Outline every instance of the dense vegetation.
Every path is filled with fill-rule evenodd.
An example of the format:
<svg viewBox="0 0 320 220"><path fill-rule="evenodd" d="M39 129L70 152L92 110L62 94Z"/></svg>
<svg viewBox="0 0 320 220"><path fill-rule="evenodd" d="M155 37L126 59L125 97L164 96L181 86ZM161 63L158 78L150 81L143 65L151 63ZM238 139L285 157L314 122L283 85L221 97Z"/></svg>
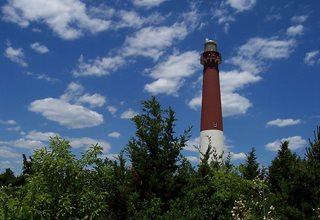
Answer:
<svg viewBox="0 0 320 220"><path fill-rule="evenodd" d="M217 161L208 164L208 156L211 152L211 147L198 166L193 168L181 153L189 137L189 128L182 135L176 135L174 129L176 120L173 109L163 110L158 102L153 98L142 103L142 114L135 116L133 120L136 126L136 135L130 141L115 161L101 158L102 148L95 144L78 158L73 155L68 141L57 137L51 137L49 147L36 150L28 160L23 154L23 173L17 178L10 169L6 169L0 176L0 219L188 219L309 219L319 219L320 211L320 129L315 134L315 138L306 149L305 157L301 158L292 152L288 147L290 143L283 142L277 155L266 170L258 164L254 147L248 154L246 162L238 166L232 165L228 159L223 163Z"/></svg>

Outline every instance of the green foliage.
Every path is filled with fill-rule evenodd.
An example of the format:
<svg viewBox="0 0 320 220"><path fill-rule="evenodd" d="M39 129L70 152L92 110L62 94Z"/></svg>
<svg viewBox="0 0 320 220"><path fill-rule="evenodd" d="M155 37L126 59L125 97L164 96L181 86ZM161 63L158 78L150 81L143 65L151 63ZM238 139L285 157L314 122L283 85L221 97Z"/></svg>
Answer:
<svg viewBox="0 0 320 220"><path fill-rule="evenodd" d="M142 114L135 116L133 120L136 126L136 137L130 140L126 149L127 153L132 165L133 185L134 188L138 193L141 200L147 199L160 198L162 202L161 205L161 210L166 211L168 208L168 203L170 198L174 198L180 194L181 188L179 179L179 170L183 167L182 164L183 158L180 151L185 147L189 136L189 129L179 136L175 136L174 128L176 119L175 120L174 111L170 108L165 110L161 109L160 105L153 96L151 100L142 102ZM140 207L143 208L144 204Z"/></svg>
<svg viewBox="0 0 320 220"><path fill-rule="evenodd" d="M259 162L258 164L256 155L255 151L255 148L251 148L253 149L248 153L247 158L245 164L243 164L240 168L244 178L249 180L253 180L254 179L258 176L260 175Z"/></svg>
<svg viewBox="0 0 320 220"><path fill-rule="evenodd" d="M49 146L34 151L32 157L23 156L23 168L22 175L16 177L10 169L6 169L0 176L0 219L8 220L33 219L84 219L108 219L112 220L123 219L184 219L188 220L225 219L267 219L304 219L308 220L319 219L320 213L320 129L318 128L314 141L310 141L310 145L306 150L306 156L303 160L290 151L288 142L282 143L277 155L272 162L268 170L259 168L254 147L248 154L246 162L239 166L231 165L230 158L223 162L221 155L217 155L209 140L208 151L203 155L198 167L193 167L181 153L189 137L189 129L177 136L174 130L176 120L172 108L163 110L154 97L150 100L142 102L142 114L133 118L136 128L136 134L115 160L101 159L102 148L94 144L78 158L72 153L70 143L66 140L56 137L51 138Z"/></svg>

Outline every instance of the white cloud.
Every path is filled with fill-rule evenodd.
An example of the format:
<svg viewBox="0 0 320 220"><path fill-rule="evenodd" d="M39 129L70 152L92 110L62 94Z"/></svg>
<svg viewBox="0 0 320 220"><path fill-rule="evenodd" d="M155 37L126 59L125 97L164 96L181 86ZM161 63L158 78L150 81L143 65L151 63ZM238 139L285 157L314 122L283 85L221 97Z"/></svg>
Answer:
<svg viewBox="0 0 320 220"><path fill-rule="evenodd" d="M59 135L58 133L50 132L43 132L35 131L31 131L24 137L31 140L42 141L49 141L50 137L60 136Z"/></svg>
<svg viewBox="0 0 320 220"><path fill-rule="evenodd" d="M195 51L189 51L184 53L171 55L164 61L159 63L153 68L147 71L151 77L155 79L155 81L149 84L145 84L145 90L153 94L157 94L162 93L169 95L176 95L178 91L183 84L185 78L190 76L194 74L200 68L198 59L199 57L199 53Z"/></svg>
<svg viewBox="0 0 320 220"><path fill-rule="evenodd" d="M300 24L301 25L291 26L287 29L287 35L293 37L297 36L298 35L302 35L304 30L304 26Z"/></svg>
<svg viewBox="0 0 320 220"><path fill-rule="evenodd" d="M116 111L117 113L117 108L114 106L109 105L108 107L107 105L107 110L113 115L115 115Z"/></svg>
<svg viewBox="0 0 320 220"><path fill-rule="evenodd" d="M187 28L183 25L179 24L175 24L172 26L150 27L143 28L130 37L127 37L124 44L124 52L123 50L125 56L142 56L149 57L156 60L163 54L164 49L169 47L177 40L181 40L185 38L187 34Z"/></svg>
<svg viewBox="0 0 320 220"><path fill-rule="evenodd" d="M70 82L64 94L60 96L60 99L65 101L68 102L77 102L78 98L84 91L84 87L80 84L76 82Z"/></svg>
<svg viewBox="0 0 320 220"><path fill-rule="evenodd" d="M308 17L307 15L301 15L299 16L293 16L291 19L292 22L295 23L302 23L306 21Z"/></svg>
<svg viewBox="0 0 320 220"><path fill-rule="evenodd" d="M244 72L232 71L227 72L221 72L220 76L221 82L221 90L222 108L224 117L232 116L241 114L245 114L252 104L248 99L241 95L236 92L236 91L241 89L250 84L256 83L261 80L261 77L257 76L245 71Z"/></svg>
<svg viewBox="0 0 320 220"><path fill-rule="evenodd" d="M106 98L105 97L101 95L96 93L92 95L86 93L86 94L83 95L79 97L78 102L81 103L86 103L90 104L91 109L92 108L97 107L101 107L105 104L106 100Z"/></svg>
<svg viewBox="0 0 320 220"><path fill-rule="evenodd" d="M13 127L8 127L7 130L10 131L20 131L21 129L21 127L20 126L17 126Z"/></svg>
<svg viewBox="0 0 320 220"><path fill-rule="evenodd" d="M49 98L44 99L36 100L30 104L28 110L39 113L49 120L57 122L61 125L66 126L70 128L80 128L91 127L99 125L103 123L103 116L100 114L84 107L83 106L70 104L64 101L59 99Z"/></svg>
<svg viewBox="0 0 320 220"><path fill-rule="evenodd" d="M202 94L198 94L189 101L188 102L187 104L190 108L195 110L199 108L200 106L201 108L202 100Z"/></svg>
<svg viewBox="0 0 320 220"><path fill-rule="evenodd" d="M112 132L107 135L110 137L114 138L118 138L122 135L118 132Z"/></svg>
<svg viewBox="0 0 320 220"><path fill-rule="evenodd" d="M225 117L238 115L245 114L247 111L252 105L252 103L246 98L236 93L229 93L225 94L222 94L222 106L223 116Z"/></svg>
<svg viewBox="0 0 320 220"><path fill-rule="evenodd" d="M194 162L199 162L199 157L195 156L186 156L186 158L189 162L193 163L192 162L196 163Z"/></svg>
<svg viewBox="0 0 320 220"><path fill-rule="evenodd" d="M224 30L227 34L230 27L230 23L235 21L235 17L228 9L221 7L220 8L216 8L213 12L213 17L218 19L218 24L223 24L224 26Z"/></svg>
<svg viewBox="0 0 320 220"><path fill-rule="evenodd" d="M21 156L21 154L15 152L11 149L7 147L1 146L0 149L0 157L5 158L20 158Z"/></svg>
<svg viewBox="0 0 320 220"><path fill-rule="evenodd" d="M244 45L242 45L238 50L238 55L235 57L242 57L252 59L266 59L273 60L277 59L288 58L291 52L292 52L295 45L295 40L291 39L290 40L284 39L279 39L275 37L268 38L264 38L257 37L249 39ZM236 65L242 65L239 63L233 63ZM232 64L232 60L231 58L231 62Z"/></svg>
<svg viewBox="0 0 320 220"><path fill-rule="evenodd" d="M242 152L238 153L230 152L231 160L234 160L232 161L237 160L243 160L247 158L245 157L247 157L245 153Z"/></svg>
<svg viewBox="0 0 320 220"><path fill-rule="evenodd" d="M132 0L133 4L139 7L143 7L148 8L159 6L160 4L168 0Z"/></svg>
<svg viewBox="0 0 320 220"><path fill-rule="evenodd" d="M129 27L132 28L139 28L144 25L149 24L157 24L164 20L166 18L159 13L153 13L146 17L144 17L140 16L137 12L133 11L129 11L121 10L116 13L120 20L119 21L114 23L112 27L112 28L116 29Z"/></svg>
<svg viewBox="0 0 320 220"><path fill-rule="evenodd" d="M199 152L200 151L196 148L199 147L200 147L200 136L199 135L198 137L188 140L185 147L184 146L184 150L195 152Z"/></svg>
<svg viewBox="0 0 320 220"><path fill-rule="evenodd" d="M67 102L71 102L79 105L82 104L89 104L91 108L100 107L101 107L105 104L106 100L107 99L103 96L97 93L92 94L92 95L88 93L82 94L84 93L84 89L82 85L78 83L74 82L71 82L68 86L64 94L60 96L60 99Z"/></svg>
<svg viewBox="0 0 320 220"><path fill-rule="evenodd" d="M27 67L28 65L28 64L25 60L25 56L22 48L14 48L10 46L10 42L8 45L8 46L5 51L5 56L10 60L18 64L23 67Z"/></svg>
<svg viewBox="0 0 320 220"><path fill-rule="evenodd" d="M18 123L14 120L0 120L0 124L13 126L17 124Z"/></svg>
<svg viewBox="0 0 320 220"><path fill-rule="evenodd" d="M256 0L226 0L219 3L221 4L216 4L213 10L213 16L217 22L219 24L225 25L224 26L224 30L227 34L229 29L232 22L236 21L236 14L253 8L256 2Z"/></svg>
<svg viewBox="0 0 320 220"><path fill-rule="evenodd" d="M28 72L25 74L39 80L43 80L48 82L52 82L53 83L59 81L58 79L54 78L51 77L46 74L37 74L30 72Z"/></svg>
<svg viewBox="0 0 320 220"><path fill-rule="evenodd" d="M70 141L70 145L74 148L83 148L87 149L91 146L95 144L97 144L103 148L103 153L108 153L111 147L109 143L103 140L100 140L87 137L82 137L80 138L71 138Z"/></svg>
<svg viewBox="0 0 320 220"><path fill-rule="evenodd" d="M36 42L30 45L30 47L35 51L39 53L44 54L48 52L49 52L49 50L46 46L39 43L40 42Z"/></svg>
<svg viewBox="0 0 320 220"><path fill-rule="evenodd" d="M240 12L252 9L254 6L256 2L256 0L227 0L227 4L228 4L233 8L239 12Z"/></svg>
<svg viewBox="0 0 320 220"><path fill-rule="evenodd" d="M59 36L64 39L73 39L78 38L84 34L84 32L88 32L95 33L109 29L110 22L96 17L90 17L85 3L79 0L52 0L48 1L38 0L10 0L6 5L2 7L3 19L9 22L16 23L22 27L28 27L31 22L45 23L47 25Z"/></svg>
<svg viewBox="0 0 320 220"><path fill-rule="evenodd" d="M43 147L44 143L38 140L34 140L30 139L20 138L20 139L13 141L9 142L9 145L11 145L15 147L27 149L32 149L30 150Z"/></svg>
<svg viewBox="0 0 320 220"><path fill-rule="evenodd" d="M304 63L311 66L317 64L319 64L320 62L320 55L319 50L315 50L313 51L307 52L305 55L304 59Z"/></svg>
<svg viewBox="0 0 320 220"><path fill-rule="evenodd" d="M76 69L72 71L73 75L77 77L82 76L100 76L107 75L114 71L118 70L118 68L125 64L125 60L122 56L104 57L100 58L100 56L93 60L89 60L85 63L83 56L80 56L77 68Z"/></svg>
<svg viewBox="0 0 320 220"><path fill-rule="evenodd" d="M279 140L275 140L274 142L271 142L265 145L266 149L270 150L271 151L276 151L280 149L280 146L282 142L287 141L289 142L289 147L291 150L295 150L306 146L307 142L308 141L304 140L301 136L293 136L291 137L283 138Z"/></svg>
<svg viewBox="0 0 320 220"><path fill-rule="evenodd" d="M130 108L129 109L123 112L120 116L121 119L130 119L139 114Z"/></svg>
<svg viewBox="0 0 320 220"><path fill-rule="evenodd" d="M284 127L300 124L301 124L301 120L297 119L299 120L293 119L274 119L276 120L272 120L268 122L267 121L267 126L271 126Z"/></svg>

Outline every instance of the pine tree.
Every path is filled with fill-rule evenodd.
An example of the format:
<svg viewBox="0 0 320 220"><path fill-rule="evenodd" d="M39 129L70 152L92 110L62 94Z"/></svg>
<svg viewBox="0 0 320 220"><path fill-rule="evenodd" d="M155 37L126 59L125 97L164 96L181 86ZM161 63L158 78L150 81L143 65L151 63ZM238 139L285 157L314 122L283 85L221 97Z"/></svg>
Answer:
<svg viewBox="0 0 320 220"><path fill-rule="evenodd" d="M174 112L171 108L164 110L153 96L150 101L142 101L142 114L135 116L132 120L134 121L136 128L136 137L131 139L128 144L126 150L131 161L133 180L133 186L138 193L141 200L156 198L160 198L163 210L167 210L169 200L177 196L181 190L180 184L179 171L184 163L184 159L180 152L186 145L186 143L189 137L189 128L181 136L176 136L174 130L176 120Z"/></svg>
<svg viewBox="0 0 320 220"><path fill-rule="evenodd" d="M312 141L309 139L310 146L306 150L306 158L309 162L314 163L319 163L320 165L320 127L317 127L317 132L314 132L314 137L315 135L314 141Z"/></svg>
<svg viewBox="0 0 320 220"><path fill-rule="evenodd" d="M256 153L255 148L251 148L253 149L247 154L247 158L245 163L242 167L243 171L242 169L243 176L245 179L252 180L258 176L259 176L260 173L259 164L257 161Z"/></svg>
<svg viewBox="0 0 320 220"><path fill-rule="evenodd" d="M301 200L304 198L301 198L301 182L299 182L301 170L301 159L289 149L289 142L285 141L281 145L277 155L273 160L269 168L269 178L270 190L274 195L274 206L277 207L280 219L304 219L305 216L301 209Z"/></svg>

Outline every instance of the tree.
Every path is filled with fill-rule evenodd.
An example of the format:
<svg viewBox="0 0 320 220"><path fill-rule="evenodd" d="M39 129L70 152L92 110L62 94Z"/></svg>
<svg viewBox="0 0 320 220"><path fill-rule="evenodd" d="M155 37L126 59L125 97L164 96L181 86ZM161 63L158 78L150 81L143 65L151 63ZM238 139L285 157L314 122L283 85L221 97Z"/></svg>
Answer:
<svg viewBox="0 0 320 220"><path fill-rule="evenodd" d="M4 172L0 174L0 186L5 186L10 185L8 184L14 185L16 181L16 178L13 172L10 168L6 168Z"/></svg>
<svg viewBox="0 0 320 220"><path fill-rule="evenodd" d="M303 195L301 195L301 191L303 188L299 179L301 175L302 169L302 162L300 158L289 149L289 142L285 141L281 145L279 150L277 156L273 159L269 168L269 179L270 189L274 196L274 205L277 209L280 219L305 219L305 216L301 208L301 203Z"/></svg>
<svg viewBox="0 0 320 220"><path fill-rule="evenodd" d="M155 198L160 198L161 211L165 211L168 209L169 201L179 195L181 191L181 180L179 177L179 170L183 168L184 160L181 151L186 145L189 135L189 128L182 135L176 136L174 130L176 118L173 110L170 108L163 110L154 96L151 100L142 102L142 114L136 116L132 119L136 127L136 136L130 140L127 146L126 151L131 162L133 179L133 186L141 201L146 199L160 202Z"/></svg>
<svg viewBox="0 0 320 220"><path fill-rule="evenodd" d="M255 153L255 148L251 148L253 149L247 154L247 158L245 164L244 163L241 167L243 176L245 179L252 180L256 178L260 174L259 163L257 162L256 151Z"/></svg>

